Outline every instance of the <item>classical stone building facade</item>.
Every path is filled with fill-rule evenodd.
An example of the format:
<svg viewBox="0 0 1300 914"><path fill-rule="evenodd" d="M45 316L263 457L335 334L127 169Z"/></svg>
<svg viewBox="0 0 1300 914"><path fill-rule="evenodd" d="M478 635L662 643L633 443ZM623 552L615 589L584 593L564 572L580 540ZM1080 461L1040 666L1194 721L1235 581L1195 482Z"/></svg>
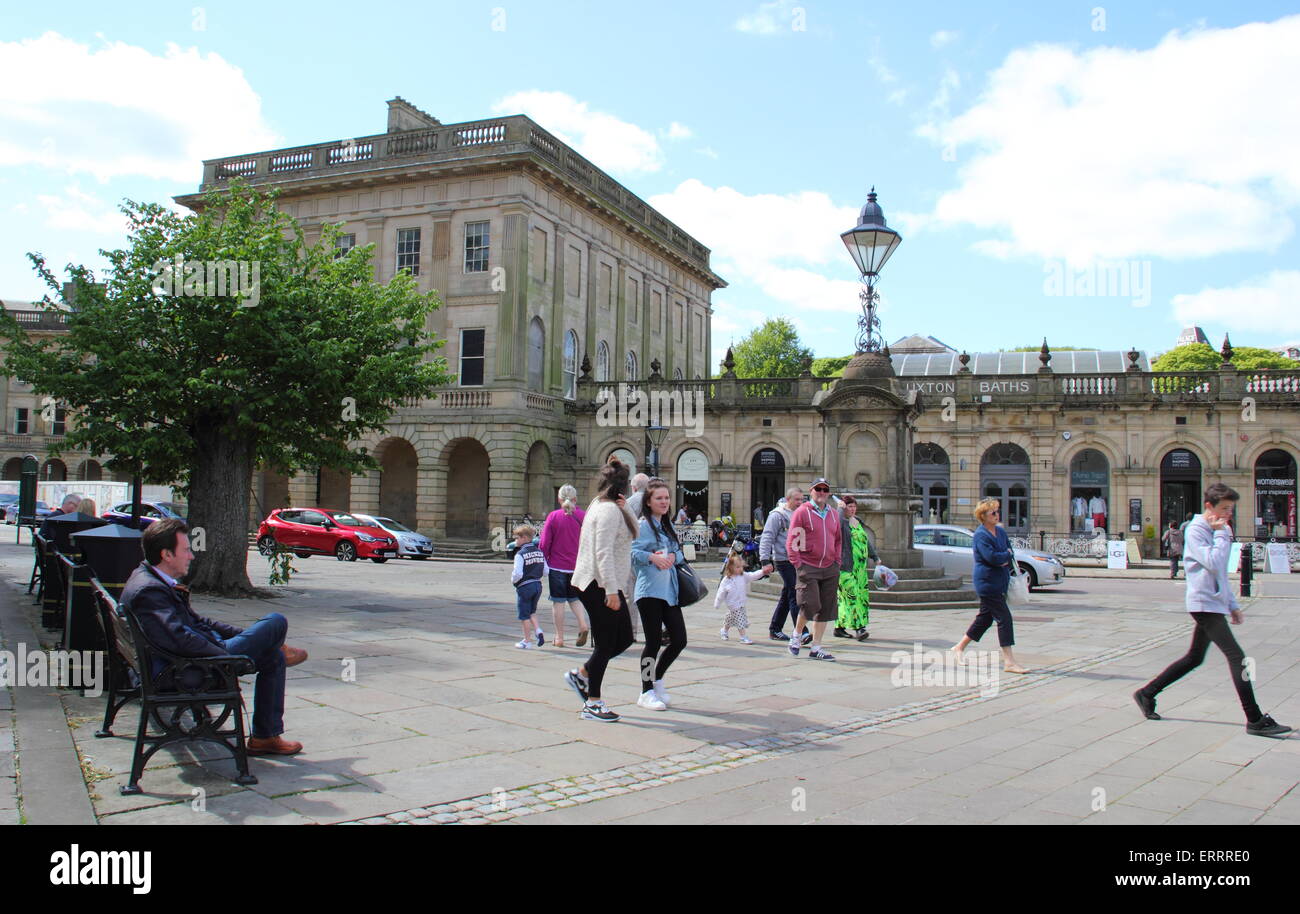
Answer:
<svg viewBox="0 0 1300 914"><path fill-rule="evenodd" d="M344 246L373 243L378 281L406 268L444 300L428 326L442 340L454 382L435 399L399 408L384 433L364 441L381 469L351 478L327 468L290 479L259 473L252 496L254 521L287 502L388 514L437 537L479 540L526 513L539 518L553 507L556 488L571 481L589 492L597 469L613 454L644 468L652 420L667 427L657 466L691 514L749 521L769 511L786 488L819 477L867 497L871 522L905 544L913 519L970 524L971 507L986 494L1001 498L1011 533L1036 545L1040 535L1089 541L1101 530L1138 538L1147 554L1157 553L1159 528L1199 507L1204 486L1221 479L1243 493L1236 532L1295 540L1300 418L1300 371L1237 371L1227 350L1219 371L1154 373L1142 352L962 353L931 337L904 336L887 349L869 393L833 378L739 379L725 363L718 378L709 367L711 294L725 282L710 269L708 249L528 118L520 116L448 125L394 98L385 134L207 161L200 190L220 189L234 178L281 190L280 206L314 238L326 222L341 225ZM12 436L22 390L5 389L10 462L42 441ZM638 395L657 398L664 409L648 416L630 407ZM177 200L200 207L198 193Z"/></svg>

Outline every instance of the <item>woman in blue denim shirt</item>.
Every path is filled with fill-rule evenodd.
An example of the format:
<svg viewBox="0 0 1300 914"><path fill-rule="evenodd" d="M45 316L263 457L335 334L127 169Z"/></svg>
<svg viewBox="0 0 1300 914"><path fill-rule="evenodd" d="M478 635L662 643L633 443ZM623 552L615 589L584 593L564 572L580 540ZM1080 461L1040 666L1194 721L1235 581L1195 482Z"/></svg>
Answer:
<svg viewBox="0 0 1300 914"><path fill-rule="evenodd" d="M641 659L641 693L637 705L652 710L666 710L670 703L670 697L663 687L665 672L687 644L686 628L678 596L676 565L684 562L685 558L668 514L671 501L669 489L661 480L649 484L643 500L638 535L631 547L632 565L636 572L634 599L642 621L645 642ZM663 629L667 627L669 639L667 645L662 644Z"/></svg>
<svg viewBox="0 0 1300 914"><path fill-rule="evenodd" d="M980 599L980 610L965 635L952 649L961 663L964 649L973 641L978 641L996 620L1000 647L1006 672L1022 674L1029 672L1017 663L1012 648L1014 641L1013 623L1006 597L1014 555L1005 531L998 523L1000 516L1000 503L995 499L984 499L974 508L974 517L981 525L974 531L974 563L972 576L974 588Z"/></svg>

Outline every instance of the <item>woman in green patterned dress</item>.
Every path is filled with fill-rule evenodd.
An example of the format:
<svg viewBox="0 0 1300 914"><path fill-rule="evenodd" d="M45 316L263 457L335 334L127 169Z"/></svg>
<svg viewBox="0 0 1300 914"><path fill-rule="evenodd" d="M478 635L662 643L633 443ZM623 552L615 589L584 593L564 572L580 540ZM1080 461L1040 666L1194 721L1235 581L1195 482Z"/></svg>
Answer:
<svg viewBox="0 0 1300 914"><path fill-rule="evenodd" d="M841 573L839 579L837 627L834 632L835 636L866 641L869 636L867 630L869 620L868 559L880 561L872 546L865 525L856 518L857 503L853 495L845 495L841 497L842 505L841 537L842 541Z"/></svg>

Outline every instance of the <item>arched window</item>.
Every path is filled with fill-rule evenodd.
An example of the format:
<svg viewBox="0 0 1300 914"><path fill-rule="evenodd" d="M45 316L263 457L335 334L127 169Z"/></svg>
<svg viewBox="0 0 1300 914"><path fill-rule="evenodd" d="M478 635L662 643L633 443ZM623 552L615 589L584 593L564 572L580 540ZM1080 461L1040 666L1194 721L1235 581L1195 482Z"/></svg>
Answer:
<svg viewBox="0 0 1300 914"><path fill-rule="evenodd" d="M926 442L915 443L913 450L914 464L913 476L916 494L921 496L921 523L945 524L949 522L949 501L950 463L946 451L938 444Z"/></svg>
<svg viewBox="0 0 1300 914"><path fill-rule="evenodd" d="M639 376L638 371L638 364L636 355L634 351L629 350L625 360L625 380L631 381L638 380Z"/></svg>
<svg viewBox="0 0 1300 914"><path fill-rule="evenodd" d="M598 343L596 365L596 382L608 382L610 379L610 357L609 348L606 342L602 340Z"/></svg>
<svg viewBox="0 0 1300 914"><path fill-rule="evenodd" d="M682 370L679 368L675 368L673 374L674 380L679 381L683 380L684 376Z"/></svg>
<svg viewBox="0 0 1300 914"><path fill-rule="evenodd" d="M1030 469L1028 453L1015 443L1001 442L991 445L983 454L981 462L981 490L986 497L996 498L1001 502L1002 524L1011 535L1028 535L1030 516Z"/></svg>
<svg viewBox="0 0 1300 914"><path fill-rule="evenodd" d="M569 399L576 399L577 355L578 340L576 333L571 330L565 336L563 355L563 382L564 396Z"/></svg>

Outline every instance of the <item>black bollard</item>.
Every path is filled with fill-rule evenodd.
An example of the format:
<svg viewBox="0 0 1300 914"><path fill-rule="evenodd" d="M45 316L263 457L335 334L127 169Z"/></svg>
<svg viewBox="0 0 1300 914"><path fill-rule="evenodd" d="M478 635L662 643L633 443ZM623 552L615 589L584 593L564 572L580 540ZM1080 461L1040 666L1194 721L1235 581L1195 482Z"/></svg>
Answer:
<svg viewBox="0 0 1300 914"><path fill-rule="evenodd" d="M1251 596L1251 591L1254 571L1253 566L1253 555L1252 544L1246 543L1242 545L1240 560L1240 596L1245 597Z"/></svg>

